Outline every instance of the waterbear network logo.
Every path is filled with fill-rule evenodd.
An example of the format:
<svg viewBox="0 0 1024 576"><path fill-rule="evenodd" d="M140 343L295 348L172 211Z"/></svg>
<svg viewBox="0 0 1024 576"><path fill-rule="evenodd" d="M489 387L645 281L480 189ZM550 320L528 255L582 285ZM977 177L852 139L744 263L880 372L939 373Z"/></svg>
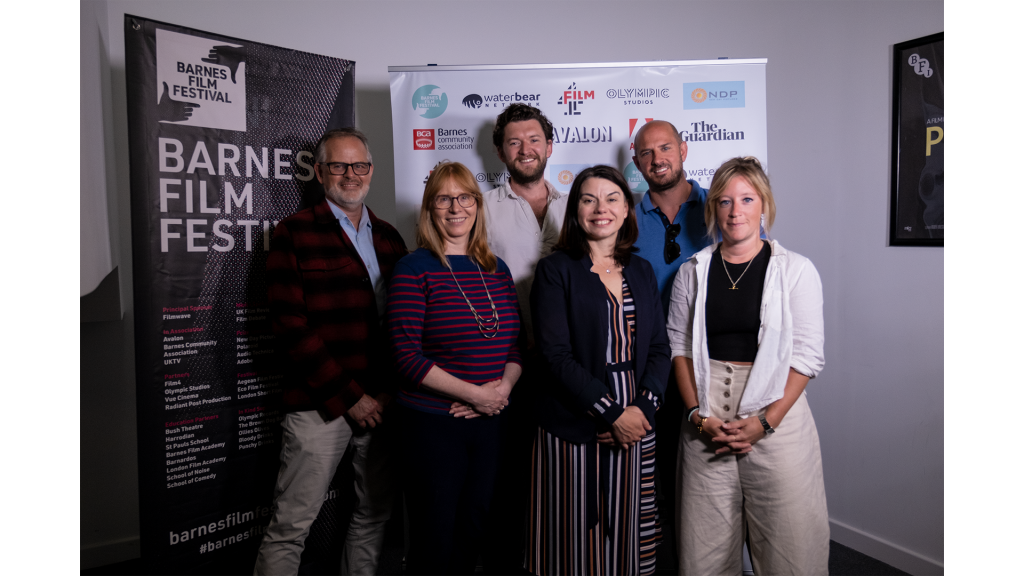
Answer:
<svg viewBox="0 0 1024 576"><path fill-rule="evenodd" d="M594 165L592 164L561 164L548 166L549 180L558 191L565 192L569 192L576 176L582 171Z"/></svg>
<svg viewBox="0 0 1024 576"><path fill-rule="evenodd" d="M463 105L470 109L489 108L504 108L513 103L524 103L533 106L537 106L541 98L541 93L523 93L515 92L513 93L497 93L480 95L475 93L467 95L462 101Z"/></svg>
<svg viewBox="0 0 1024 576"><path fill-rule="evenodd" d="M441 116L446 110L448 103L448 97L437 85L426 85L417 89L412 96L412 107L421 117L431 119Z"/></svg>
<svg viewBox="0 0 1024 576"><path fill-rule="evenodd" d="M246 132L246 47L239 44L230 44L201 37L181 34L156 28L157 72L156 84L158 121L191 126Z"/></svg>
<svg viewBox="0 0 1024 576"><path fill-rule="evenodd" d="M684 109L736 108L745 108L745 81L721 81L719 82L684 83Z"/></svg>

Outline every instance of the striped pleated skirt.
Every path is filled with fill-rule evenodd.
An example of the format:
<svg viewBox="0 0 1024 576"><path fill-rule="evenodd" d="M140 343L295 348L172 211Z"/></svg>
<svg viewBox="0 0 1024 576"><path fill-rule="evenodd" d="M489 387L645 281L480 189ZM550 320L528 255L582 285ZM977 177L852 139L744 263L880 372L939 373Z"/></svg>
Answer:
<svg viewBox="0 0 1024 576"><path fill-rule="evenodd" d="M525 568L537 575L647 575L655 573L656 548L661 539L655 489L655 434L653 430L628 450L597 443L596 439L583 444L567 442L538 427L532 452L531 488ZM599 402L629 405L637 391L632 363L632 301L625 281L622 307L609 293L609 382L613 389Z"/></svg>

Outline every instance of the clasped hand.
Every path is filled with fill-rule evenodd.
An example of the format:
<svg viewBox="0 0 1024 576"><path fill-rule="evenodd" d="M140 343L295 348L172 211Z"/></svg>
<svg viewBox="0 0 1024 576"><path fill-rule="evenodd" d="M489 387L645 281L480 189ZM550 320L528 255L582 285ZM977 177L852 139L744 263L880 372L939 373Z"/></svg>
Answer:
<svg viewBox="0 0 1024 576"><path fill-rule="evenodd" d="M703 431L711 436L711 441L725 445L715 451L716 454L742 454L751 452L753 445L765 436L764 428L757 417L751 417L727 423L717 418L709 417L704 424Z"/></svg>
<svg viewBox="0 0 1024 576"><path fill-rule="evenodd" d="M638 442L652 429L642 411L637 406L626 406L623 412L612 425L612 431L598 434L597 441L602 444L610 444L622 448L629 448Z"/></svg>
<svg viewBox="0 0 1024 576"><path fill-rule="evenodd" d="M499 414L502 409L507 406L509 402L508 398L512 388L510 384L506 383L502 378L476 387L473 398L467 402L453 402L449 413L455 417L469 419L481 416L493 416Z"/></svg>

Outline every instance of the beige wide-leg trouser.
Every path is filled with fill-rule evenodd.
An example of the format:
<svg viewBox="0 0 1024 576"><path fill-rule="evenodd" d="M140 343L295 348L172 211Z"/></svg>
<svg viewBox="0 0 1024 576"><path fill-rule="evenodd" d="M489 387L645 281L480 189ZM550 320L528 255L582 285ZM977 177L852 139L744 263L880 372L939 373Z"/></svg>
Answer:
<svg viewBox="0 0 1024 576"><path fill-rule="evenodd" d="M708 434L699 435L693 425L685 422L680 435L677 477L677 533L681 576L742 575L742 547L747 531L754 571L757 576L792 575L820 575L828 573L829 528L819 443L816 427L804 393L797 401L774 433L755 443L752 452L741 455L717 455L713 452L722 446L711 441ZM727 421L733 420L751 367L711 360L710 414Z"/></svg>

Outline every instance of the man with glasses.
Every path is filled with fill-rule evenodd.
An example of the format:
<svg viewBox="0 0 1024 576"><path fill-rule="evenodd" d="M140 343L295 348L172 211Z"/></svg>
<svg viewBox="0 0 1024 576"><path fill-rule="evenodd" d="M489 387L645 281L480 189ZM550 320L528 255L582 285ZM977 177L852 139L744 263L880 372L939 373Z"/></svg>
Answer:
<svg viewBox="0 0 1024 576"><path fill-rule="evenodd" d="M638 254L650 262L654 269L662 299L663 311L667 314L672 285L678 269L689 257L709 244L703 211L708 192L695 181L686 179L683 167L688 148L673 125L665 121L652 121L642 126L635 136L633 161L649 186L649 190L638 204L636 212L639 236L635 245L639 250ZM685 409L676 386L671 381L655 422L658 437L656 460L660 483L660 497L664 498L664 505L658 505L663 525L674 525L677 442Z"/></svg>
<svg viewBox="0 0 1024 576"><path fill-rule="evenodd" d="M327 131L317 146L314 170L327 196L320 202L285 219L276 227L267 262L268 295L274 332L285 363L286 376L281 464L276 486L273 516L262 541L254 574L297 574L306 538L326 496L339 462L351 444L354 451L353 463L357 501L343 549L341 574L376 574L384 533L398 484L392 454L396 427L387 408L397 387L385 332L382 326L387 286L397 261L408 253L404 240L394 227L377 217L364 204L374 170L365 135L353 128Z"/></svg>

